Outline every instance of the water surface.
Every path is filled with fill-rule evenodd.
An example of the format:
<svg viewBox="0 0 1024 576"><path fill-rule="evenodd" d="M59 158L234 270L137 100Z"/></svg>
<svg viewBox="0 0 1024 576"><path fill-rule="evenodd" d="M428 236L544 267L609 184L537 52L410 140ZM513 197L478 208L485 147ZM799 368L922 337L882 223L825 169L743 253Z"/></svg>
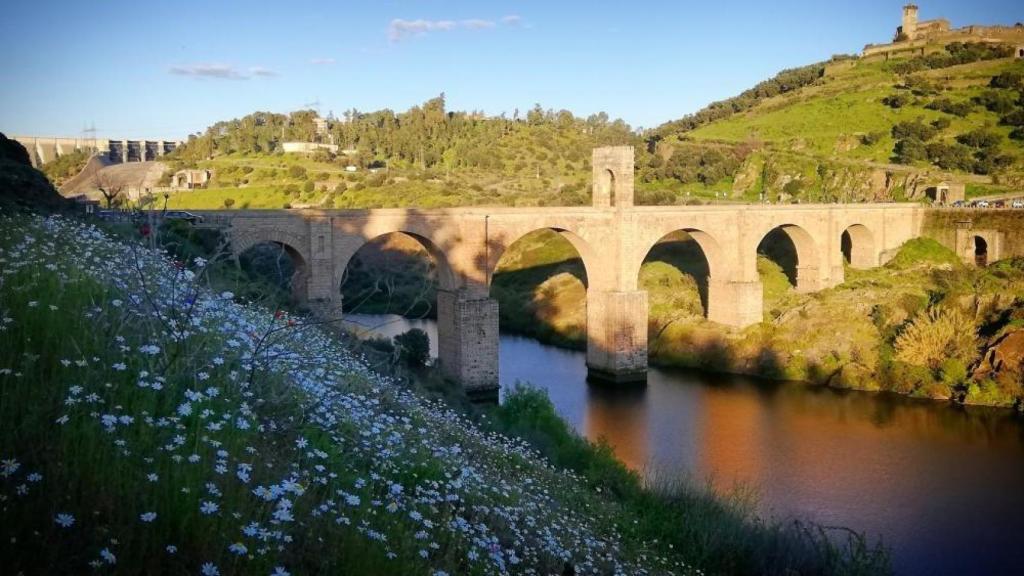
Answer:
<svg viewBox="0 0 1024 576"><path fill-rule="evenodd" d="M646 387L618 389L586 384L585 354L549 346L528 338L503 334L500 341L500 381L503 393L520 381L546 389L559 414L590 439L605 438L625 464L648 473L687 475L710 480L724 490L740 484L757 490L762 513L852 528L891 546L898 575L1024 574L1024 422L1005 411L957 408L945 403L912 400L890 395L838 391L795 384L774 384L743 377L651 368ZM352 319L389 337L416 326L427 331L436 356L435 322L390 316L351 315Z"/></svg>

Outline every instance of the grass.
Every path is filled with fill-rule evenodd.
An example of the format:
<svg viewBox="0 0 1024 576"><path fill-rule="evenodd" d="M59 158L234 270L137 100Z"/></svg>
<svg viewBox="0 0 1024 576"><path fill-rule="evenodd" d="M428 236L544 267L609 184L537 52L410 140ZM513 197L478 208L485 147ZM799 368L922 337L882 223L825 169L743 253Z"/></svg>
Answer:
<svg viewBox="0 0 1024 576"><path fill-rule="evenodd" d="M300 319L237 305L200 287L206 274L189 264L184 270L127 246L100 239L93 230L57 221L26 223L4 220L0 348L2 489L5 499L2 556L13 571L80 572L93 561L133 572L196 571L207 561L221 570L270 573L278 565L300 572L407 574L442 569L452 573L490 573L513 558L544 571L561 570L567 557L584 573L616 564L631 572L647 544L623 541L616 558L603 558L606 544L619 539L612 526L623 521L621 509L595 495L515 442L486 435L443 407L432 405L372 373L337 344ZM591 540L576 540L565 527L524 547L532 523L543 533L564 521ZM472 518L469 535L447 524L455 517ZM54 522L59 513L76 519L68 529ZM558 516L540 519L551 502L558 502ZM508 520L520 527L514 536L501 527ZM232 544L246 546L248 553L234 553ZM541 506L532 491L546 495Z"/></svg>
<svg viewBox="0 0 1024 576"><path fill-rule="evenodd" d="M589 445L558 418L543 393L522 389L488 414L466 417L380 376L305 319L233 302L231 294L218 294L217 268L197 259L177 266L128 240L112 241L93 229L60 218L4 217L0 242L0 488L6 503L2 511L0 554L14 571L75 572L106 566L132 572L270 572L274 570L371 574L493 573L505 565L547 573L665 572L864 574L888 571L887 555L855 536L826 534L810 527L761 521L737 500L725 500L693 485L644 486L602 446ZM533 448L507 436L520 434ZM185 238L198 247L203 239Z"/></svg>

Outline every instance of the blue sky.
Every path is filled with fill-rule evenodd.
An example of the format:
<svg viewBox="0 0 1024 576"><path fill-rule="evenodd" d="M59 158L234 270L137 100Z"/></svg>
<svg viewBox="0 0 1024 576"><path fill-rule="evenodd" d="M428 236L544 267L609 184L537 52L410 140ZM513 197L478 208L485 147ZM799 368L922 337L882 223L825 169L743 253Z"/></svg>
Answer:
<svg viewBox="0 0 1024 576"><path fill-rule="evenodd" d="M288 112L319 100L321 113L388 108L402 110L444 92L451 110L482 110L489 114L527 110L535 103L584 115L602 111L636 126L651 127L694 111L714 100L729 97L782 69L859 51L865 43L888 41L899 22L901 1L801 2L786 0L742 2L554 2L482 2L478 1L360 2L292 0L286 2L63 0L6 3L0 23L0 131L10 134L75 136L92 123L101 136L166 138L187 136L218 120L239 117L256 110ZM1024 3L1003 0L920 2L922 19L947 17L954 26L1024 21Z"/></svg>

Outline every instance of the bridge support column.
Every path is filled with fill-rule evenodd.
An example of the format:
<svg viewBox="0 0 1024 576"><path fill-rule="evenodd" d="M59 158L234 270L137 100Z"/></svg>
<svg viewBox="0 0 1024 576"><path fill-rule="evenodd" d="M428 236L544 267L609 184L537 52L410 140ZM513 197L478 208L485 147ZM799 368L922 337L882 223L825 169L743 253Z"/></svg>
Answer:
<svg viewBox="0 0 1024 576"><path fill-rule="evenodd" d="M437 290L438 341L438 351L441 370L445 377L461 383L470 397L489 397L496 394L498 389L498 349L499 341L498 304L497 300L481 296L474 296L463 290L457 291Z"/></svg>
<svg viewBox="0 0 1024 576"><path fill-rule="evenodd" d="M709 278L708 289L708 320L733 327L740 328L761 322L763 318L763 286L760 281L742 282L715 281Z"/></svg>
<svg viewBox="0 0 1024 576"><path fill-rule="evenodd" d="M648 295L646 291L590 291L587 300L587 356L588 376L596 380L616 383L633 382L645 382L647 369Z"/></svg>
<svg viewBox="0 0 1024 576"><path fill-rule="evenodd" d="M821 282L819 270L817 266L810 266L798 265L796 268L796 280L795 287L796 291L804 293L809 292L813 292L825 287Z"/></svg>

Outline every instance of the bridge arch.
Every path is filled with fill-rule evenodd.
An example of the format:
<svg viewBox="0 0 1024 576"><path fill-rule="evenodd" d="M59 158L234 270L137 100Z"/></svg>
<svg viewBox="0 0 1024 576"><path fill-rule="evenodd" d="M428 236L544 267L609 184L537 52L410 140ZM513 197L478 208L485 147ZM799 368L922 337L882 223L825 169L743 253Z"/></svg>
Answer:
<svg viewBox="0 0 1024 576"><path fill-rule="evenodd" d="M811 234L802 226L794 224L782 224L769 230L762 236L756 249L757 254L766 256L782 268L789 282L797 291L804 292L815 291L821 287L820 276L821 264L817 244Z"/></svg>
<svg viewBox="0 0 1024 576"><path fill-rule="evenodd" d="M282 255L287 257L293 271L289 281L293 299L299 302L306 302L309 297L309 281L311 273L309 256L305 246L306 240L287 231L274 229L267 229L233 233L231 237L231 247L233 258L240 266L243 256L252 249L260 245L269 244L279 248Z"/></svg>
<svg viewBox="0 0 1024 576"><path fill-rule="evenodd" d="M400 236L413 241L427 253L435 266L437 290L456 291L460 285L456 276L453 272L447 254L432 240L424 235L413 231L402 229L392 231L380 233L370 237L360 238L359 242L349 245L343 254L337 260L334 267L333 289L336 294L341 288L350 270L350 265L359 251L370 244L381 243L391 236Z"/></svg>
<svg viewBox="0 0 1024 576"><path fill-rule="evenodd" d="M592 272L588 265L592 263L594 255L588 242L567 229L542 227L518 235L516 239L504 245L494 259L493 272L487 277L489 296L498 302L500 327L523 333L529 333L542 324L553 326L552 334L558 338L576 341L585 340L587 335L587 302Z"/></svg>
<svg viewBox="0 0 1024 576"><path fill-rule="evenodd" d="M874 235L868 227L859 223L848 226L841 234L841 252L846 263L855 268L870 268L878 265L878 252L875 246Z"/></svg>
<svg viewBox="0 0 1024 576"><path fill-rule="evenodd" d="M490 290L493 279L503 257L512 246L532 235L545 231L553 232L571 244L581 261L583 269L583 276L581 280L586 288L611 289L613 281L608 274L604 274L601 268L597 265L600 260L597 252L588 241L575 232L565 228L550 226L537 226L518 231L496 242L492 242L488 247L492 252L489 257L488 268L486 272L486 281L488 290Z"/></svg>
<svg viewBox="0 0 1024 576"><path fill-rule="evenodd" d="M634 264L632 273L637 277L638 286L642 289L641 277L644 262L661 261L693 279L700 302L700 312L706 319L711 316L712 303L716 308L720 303L711 301L713 290L712 286L728 280L727 262L721 246L717 239L706 231L695 228L683 227L664 234L653 242L641 253L642 257Z"/></svg>

